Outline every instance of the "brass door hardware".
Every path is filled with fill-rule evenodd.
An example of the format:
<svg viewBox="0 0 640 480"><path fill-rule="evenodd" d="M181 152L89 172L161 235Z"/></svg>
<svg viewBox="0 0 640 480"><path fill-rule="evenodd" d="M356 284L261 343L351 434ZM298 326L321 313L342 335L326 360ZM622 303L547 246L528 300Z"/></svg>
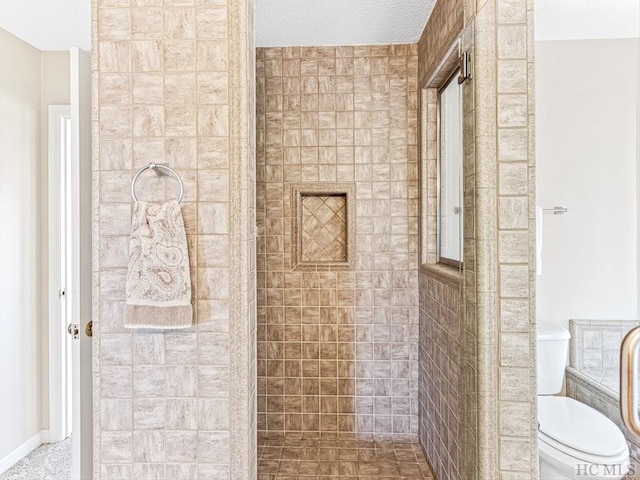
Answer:
<svg viewBox="0 0 640 480"><path fill-rule="evenodd" d="M620 410L624 425L636 435L640 435L640 419L638 414L636 397L637 356L637 352L640 341L640 327L636 327L627 334L623 340L621 348L620 377Z"/></svg>

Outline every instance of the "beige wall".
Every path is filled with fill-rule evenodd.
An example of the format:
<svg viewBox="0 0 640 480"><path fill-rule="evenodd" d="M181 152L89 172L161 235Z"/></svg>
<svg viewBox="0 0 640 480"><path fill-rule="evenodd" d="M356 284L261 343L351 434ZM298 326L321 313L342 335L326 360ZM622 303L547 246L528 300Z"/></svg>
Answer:
<svg viewBox="0 0 640 480"><path fill-rule="evenodd" d="M536 94L537 204L546 207L561 205L570 209L564 216L544 215L542 276L537 277L538 293L538 318L540 322L560 322L566 326L570 319L617 320L637 320L638 249L637 228L638 155L639 109L638 97L640 50L640 39L593 40L536 42ZM572 65L588 62L590 67L577 83Z"/></svg>
<svg viewBox="0 0 640 480"><path fill-rule="evenodd" d="M244 0L188 1L143 2L141 7L110 0L93 0L94 190L94 329L94 479L112 480L125 478L228 479L246 480L256 476L255 424L255 325L254 156L254 95L253 2ZM192 270L194 326L182 331L135 331L123 329L126 267L131 215L130 181L136 170L151 161L170 164L181 175L185 189L182 205ZM144 175L137 190L138 198L158 201L175 196L175 187L168 178L150 182L154 175Z"/></svg>
<svg viewBox="0 0 640 480"><path fill-rule="evenodd" d="M418 208L417 130L417 49L415 45L264 48L258 51L259 113L258 197L259 265L259 430L268 432L331 432L356 433L362 438L390 436L412 438L417 437L417 326ZM353 265L343 268L324 265L297 269L290 253L297 227L291 188L298 183L309 189L335 188L339 183L351 186L355 198L346 222L335 228L335 217L314 213L327 228L301 228L322 245L338 231L338 237L346 235L349 222L352 226Z"/></svg>
<svg viewBox="0 0 640 480"><path fill-rule="evenodd" d="M1 402L2 414L7 414L7 431L16 434L3 437L0 441L0 459L41 430L47 430L49 425L48 332L48 168L48 105L69 103L69 55L65 52L41 52L4 30L0 30L0 53L3 65L15 65L15 68L7 68L0 79L1 121L0 159L6 173L2 180L3 205L14 223L8 223L3 239L6 243L0 274L2 280L1 307L4 331L1 336L6 345L0 347L3 366L18 365L17 369L2 372L2 379L13 379L13 385L2 389L8 397ZM9 319L20 318L15 322Z"/></svg>
<svg viewBox="0 0 640 480"><path fill-rule="evenodd" d="M42 249L40 216L41 212L40 173L40 52L7 32L0 29L0 63L6 67L0 77L0 187L0 210L3 220L0 254L0 358L2 386L0 390L0 421L4 434L0 436L0 459L42 430L41 402L42 388L42 356L40 345L43 326L42 286L40 282L42 266L39 260Z"/></svg>

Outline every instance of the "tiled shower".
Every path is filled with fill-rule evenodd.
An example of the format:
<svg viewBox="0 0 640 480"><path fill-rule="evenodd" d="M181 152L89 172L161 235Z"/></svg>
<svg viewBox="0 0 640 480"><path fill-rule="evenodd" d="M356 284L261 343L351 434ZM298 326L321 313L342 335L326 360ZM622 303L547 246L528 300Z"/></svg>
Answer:
<svg viewBox="0 0 640 480"><path fill-rule="evenodd" d="M529 338L535 322L532 248L534 179L531 34L533 2L524 0L438 0L418 45L259 48L254 72L252 0L171 0L148 2L94 0L94 177L95 249L101 253L94 263L94 478L111 479L155 474L183 478L255 478L255 464L268 456L313 448L318 462L336 457L407 458L420 467L420 450L425 450L439 480L485 478L536 478L534 342ZM193 260L195 324L189 332L166 334L122 331L121 324L125 248L131 204L128 188L134 171L151 160L175 166L185 180L184 216ZM433 235L418 220L432 221L433 173L435 72L462 33L475 64L465 106L465 254L463 275L445 278L419 266L434 260L423 254ZM170 407L179 403L194 412L176 420ZM253 248L253 196L256 200L257 246ZM253 136L253 81L256 87L256 132ZM406 445L420 439L422 449ZM154 353L142 359L140 349Z"/></svg>
<svg viewBox="0 0 640 480"><path fill-rule="evenodd" d="M418 273L417 45L368 46L315 48L302 47L257 49L257 110L258 342L258 430L264 433L325 433L358 434L360 438L417 439L418 427Z"/></svg>

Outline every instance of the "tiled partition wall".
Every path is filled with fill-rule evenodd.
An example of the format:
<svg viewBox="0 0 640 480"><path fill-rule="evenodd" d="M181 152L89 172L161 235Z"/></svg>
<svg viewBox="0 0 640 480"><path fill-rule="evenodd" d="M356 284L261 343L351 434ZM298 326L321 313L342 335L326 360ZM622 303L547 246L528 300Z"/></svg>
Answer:
<svg viewBox="0 0 640 480"><path fill-rule="evenodd" d="M419 437L433 469L439 480L462 479L464 455L470 455L470 450L464 450L462 441L463 425L462 409L463 405L462 348L461 282L459 273L431 267L428 272L423 270L420 274L420 330L419 363L420 367L419 386Z"/></svg>
<svg viewBox="0 0 640 480"><path fill-rule="evenodd" d="M472 311L474 298L463 298L462 271L449 266L437 265L437 212L438 158L437 154L438 104L438 91L454 69L461 51L459 36L462 23L462 3L437 2L420 41L420 85L430 87L422 91L421 98L421 206L422 210L421 225L420 314L420 425L419 438L433 469L440 480L474 479L477 471L477 391L474 387L476 378L477 366L475 325L471 316L465 316L463 306ZM473 149L474 137L468 133L473 130L473 91L468 82L463 86L464 143L467 154L465 158L465 197L466 219L473 208L473 190L467 187L473 184ZM472 251L465 243L465 275L473 271ZM469 45L473 38L466 40ZM432 52L427 57L425 51Z"/></svg>
<svg viewBox="0 0 640 480"><path fill-rule="evenodd" d="M417 94L417 45L318 48L271 48L258 50L258 295L259 430L269 433L296 432L328 432L357 433L361 438L392 435L416 438L417 433L418 245ZM343 235L349 221L354 228L353 266L322 264L297 269L292 261L292 238L298 213L293 211L292 189L317 191L339 189L338 183L353 186L354 207L346 213L347 224L339 222L343 215L331 212L326 201L307 200L309 208L323 210L309 236L326 245Z"/></svg>
<svg viewBox="0 0 640 480"><path fill-rule="evenodd" d="M94 480L150 479L255 479L256 462L255 425L255 302L253 221L254 90L253 5L252 0L93 0L94 263ZM193 288L194 326L182 331L124 330L123 319L128 242L131 218L130 180L137 169L150 162L164 163L176 169L184 180L185 192L182 205L189 246ZM142 199L159 201L176 195L174 180L143 175L136 194Z"/></svg>
<svg viewBox="0 0 640 480"><path fill-rule="evenodd" d="M463 274L462 365L463 388L462 437L464 455L461 478L537 479L534 274L535 220L533 114L532 2L527 0L438 1L419 44L420 88L430 87L454 42L461 37L461 49L472 53L472 78L465 88L465 219L465 249ZM436 110L428 103L433 90L423 92L422 120L424 125L422 152L423 167L433 157L436 135L434 117ZM433 242L433 213L423 197L423 251ZM435 186L427 182L423 190L428 198ZM442 384L443 378L429 378L435 388ZM451 457L454 445L440 448ZM434 261L427 254L424 261ZM422 175L429 178L428 168Z"/></svg>
<svg viewBox="0 0 640 480"><path fill-rule="evenodd" d="M486 187L494 192L485 196L478 194L478 224L484 221L483 210L493 204L492 195L496 195L495 211L497 215L495 261L498 266L495 279L498 297L496 305L497 324L495 344L485 337L479 349L487 348L480 361L497 351L497 391L493 381L480 385L481 395L497 400L498 469L501 475L525 479L538 479L536 366L535 359L536 337L535 284L535 189L533 0L497 0L494 5L490 2L478 9L476 28L477 64L491 64L495 66L490 72L479 73L476 94L476 132L479 138L477 151L478 191ZM478 235L477 252L479 276L490 270L480 263L486 260L482 247L484 236ZM481 120L486 112L492 112L491 122L495 127L495 137L491 140L482 136L487 133L487 124ZM479 319L484 305L482 284L478 282L479 301L478 307ZM488 100L485 87L494 99Z"/></svg>

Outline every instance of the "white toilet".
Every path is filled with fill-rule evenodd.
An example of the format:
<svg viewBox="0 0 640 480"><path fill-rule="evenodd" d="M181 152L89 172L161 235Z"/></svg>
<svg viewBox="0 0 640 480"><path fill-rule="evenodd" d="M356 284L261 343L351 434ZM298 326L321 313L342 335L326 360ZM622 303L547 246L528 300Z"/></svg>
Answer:
<svg viewBox="0 0 640 480"><path fill-rule="evenodd" d="M577 480L622 479L626 473L629 465L629 450L624 436L620 429L609 419L589 406L570 398L551 396L560 392L562 388L570 335L568 331L559 325L539 323L537 337L538 423L538 437L540 468L540 480Z"/></svg>

